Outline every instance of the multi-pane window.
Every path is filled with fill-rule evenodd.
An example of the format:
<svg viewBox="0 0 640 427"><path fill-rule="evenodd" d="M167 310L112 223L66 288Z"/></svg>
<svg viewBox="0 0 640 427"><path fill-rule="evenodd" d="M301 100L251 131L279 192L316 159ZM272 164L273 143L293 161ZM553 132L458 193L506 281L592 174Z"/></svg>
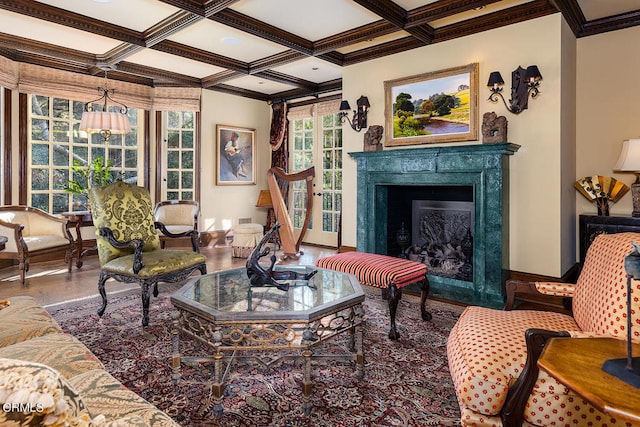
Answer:
<svg viewBox="0 0 640 427"><path fill-rule="evenodd" d="M67 99L43 96L33 94L30 100L28 197L30 205L52 213L87 209L86 196L69 193L63 188L70 179L81 180L81 176L73 172L73 166L84 168L100 157L104 163L110 162L113 178L121 178L128 182L137 184L139 165L138 123L139 113L137 109L129 108L127 113L132 131L125 135L112 134L106 142L98 132L87 133L79 130L80 121L84 110L84 103ZM101 111L101 106L93 105L94 110Z"/></svg>
<svg viewBox="0 0 640 427"><path fill-rule="evenodd" d="M166 156L166 181L165 196L166 200L194 200L195 194L194 190L195 180L195 113L191 111L168 111L166 123L167 123L165 144Z"/></svg>
<svg viewBox="0 0 640 427"><path fill-rule="evenodd" d="M323 137L322 154L322 223L323 231L333 232L337 232L339 227L340 213L342 209L342 126L339 114L327 114L322 117L322 133Z"/></svg>
<svg viewBox="0 0 640 427"><path fill-rule="evenodd" d="M310 117L308 118L294 120L293 125L293 145L291 166L290 169L294 171L304 170L314 165L314 119ZM295 228L302 228L304 221L307 208L306 203L306 183L302 181L296 181L293 186L292 203L290 210L292 217L292 223ZM307 228L312 229L313 225L311 220Z"/></svg>

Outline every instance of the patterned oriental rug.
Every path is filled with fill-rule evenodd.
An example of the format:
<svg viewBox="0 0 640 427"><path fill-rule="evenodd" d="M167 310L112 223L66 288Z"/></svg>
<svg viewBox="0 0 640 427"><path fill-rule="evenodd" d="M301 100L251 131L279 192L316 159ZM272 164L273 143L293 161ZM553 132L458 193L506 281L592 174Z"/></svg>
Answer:
<svg viewBox="0 0 640 427"><path fill-rule="evenodd" d="M47 307L64 330L78 338L104 363L108 371L129 388L168 414L183 426L268 426L315 427L452 426L459 425L460 414L446 359L447 336L463 308L429 299L426 307L433 315L433 321L423 322L420 318L418 296L404 295L398 307L397 322L401 336L396 342L388 339L388 308L378 289L366 287L364 348L365 352L365 376L361 381L356 378L354 361L314 360L312 365L314 386L312 399L313 411L307 418L302 411L302 362L298 359L284 359L282 363L267 367L255 362L240 360L235 363L228 376L223 417L217 418L211 414L212 401L207 383L212 371L212 365L182 363L182 379L175 386L172 380L171 361L172 306L169 297L180 285L161 285L159 298L151 298L150 326L142 329L140 296L137 290L110 296L106 312L101 320L97 315L100 298ZM181 351L183 355L205 355L207 351L181 336ZM333 351L326 343L321 349L324 354Z"/></svg>

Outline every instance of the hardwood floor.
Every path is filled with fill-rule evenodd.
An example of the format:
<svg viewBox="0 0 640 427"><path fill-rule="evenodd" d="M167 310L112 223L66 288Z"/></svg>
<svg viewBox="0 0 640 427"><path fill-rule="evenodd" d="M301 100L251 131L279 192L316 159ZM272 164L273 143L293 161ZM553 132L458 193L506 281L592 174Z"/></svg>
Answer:
<svg viewBox="0 0 640 427"><path fill-rule="evenodd" d="M98 257L94 256L83 257L83 267L78 269L74 266L71 274L68 273L67 268L63 260L31 263L25 284L21 285L17 266L9 267L0 270L0 300L19 295L32 295L41 305L50 306L65 302L82 299L98 295L97 284L100 271ZM232 257L231 246L213 247L201 247L201 253L207 256L207 271L212 272L245 266L246 259ZM287 260L283 265L290 264L313 265L317 258L336 253L335 249L303 245L304 254L297 260ZM136 283L123 283L110 280L106 286L108 294L113 294L127 290L139 288Z"/></svg>

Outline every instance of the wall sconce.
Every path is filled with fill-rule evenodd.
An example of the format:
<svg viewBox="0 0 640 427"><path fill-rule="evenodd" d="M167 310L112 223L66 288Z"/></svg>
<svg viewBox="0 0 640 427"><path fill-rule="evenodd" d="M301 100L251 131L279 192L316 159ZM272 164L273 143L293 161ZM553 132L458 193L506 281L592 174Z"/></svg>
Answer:
<svg viewBox="0 0 640 427"><path fill-rule="evenodd" d="M536 65L530 65L526 70L519 66L517 69L512 72L512 81L511 98L508 105L501 92L504 89L500 86L504 84L501 74L497 71L491 72L487 86L490 88L491 94L488 100L494 102L498 101L497 95L502 99L508 111L514 114L518 114L528 108L528 97L530 93L533 99L539 94L539 83L542 79L541 73Z"/></svg>
<svg viewBox="0 0 640 427"><path fill-rule="evenodd" d="M347 100L342 100L340 106L340 112L339 114L342 121L344 124L344 117L348 120L352 129L358 132L367 127L367 113L370 106L367 96L361 96L357 101L357 110L353 110L353 119L349 120L348 113L351 108Z"/></svg>

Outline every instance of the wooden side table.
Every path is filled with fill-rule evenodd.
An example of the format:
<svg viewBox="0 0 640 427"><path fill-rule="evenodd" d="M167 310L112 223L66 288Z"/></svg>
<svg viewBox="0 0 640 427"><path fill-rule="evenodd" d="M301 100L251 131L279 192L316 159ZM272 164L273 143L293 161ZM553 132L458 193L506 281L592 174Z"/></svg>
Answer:
<svg viewBox="0 0 640 427"><path fill-rule="evenodd" d="M77 257L76 265L78 269L83 266L82 257L89 254L97 253L97 247L94 245L84 248L84 241L81 234L81 227L93 226L92 216L90 211L73 211L71 212L64 212L60 214L68 219L70 226L74 226L76 231L75 253Z"/></svg>
<svg viewBox="0 0 640 427"><path fill-rule="evenodd" d="M538 361L538 366L561 383L586 400L599 410L619 420L624 420L634 423L640 423L640 390L605 372L601 368L605 360L622 358L626 358L626 341L613 338L552 338L546 345ZM640 354L640 344L633 344L633 356Z"/></svg>

